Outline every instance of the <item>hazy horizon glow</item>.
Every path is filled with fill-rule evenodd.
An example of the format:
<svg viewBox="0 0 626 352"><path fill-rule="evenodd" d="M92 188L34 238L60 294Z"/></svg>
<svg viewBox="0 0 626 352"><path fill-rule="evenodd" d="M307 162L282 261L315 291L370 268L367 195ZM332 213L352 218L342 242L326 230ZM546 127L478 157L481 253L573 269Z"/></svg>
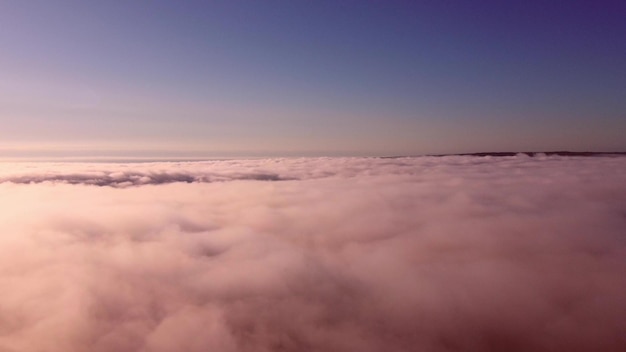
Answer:
<svg viewBox="0 0 626 352"><path fill-rule="evenodd" d="M77 2L61 1L1 1L0 6L0 125L0 156L71 156L112 154L138 156L261 155L404 155L492 151L553 150L625 151L626 121L626 59L626 4L618 1L571 1L566 3L479 1L464 4L438 1L402 2L353 1L338 2L248 1L132 1Z"/></svg>

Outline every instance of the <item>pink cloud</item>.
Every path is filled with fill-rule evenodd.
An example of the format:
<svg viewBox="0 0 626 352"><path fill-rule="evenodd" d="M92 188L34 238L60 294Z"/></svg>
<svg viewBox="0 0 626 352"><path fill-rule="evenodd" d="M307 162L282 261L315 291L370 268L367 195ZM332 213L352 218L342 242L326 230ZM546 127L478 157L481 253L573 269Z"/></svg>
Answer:
<svg viewBox="0 0 626 352"><path fill-rule="evenodd" d="M379 351L384 350L469 351L621 351L626 345L622 329L626 326L626 238L626 158L429 157L397 159L297 159L135 164L4 164L2 169L0 231L0 351L265 351L284 350ZM184 175L195 178L211 178L212 182L130 182L137 187L94 187L95 179L128 180L129 174L154 180L154 175ZM249 175L279 176L282 182L265 182ZM28 178L42 181L32 184L14 181Z"/></svg>

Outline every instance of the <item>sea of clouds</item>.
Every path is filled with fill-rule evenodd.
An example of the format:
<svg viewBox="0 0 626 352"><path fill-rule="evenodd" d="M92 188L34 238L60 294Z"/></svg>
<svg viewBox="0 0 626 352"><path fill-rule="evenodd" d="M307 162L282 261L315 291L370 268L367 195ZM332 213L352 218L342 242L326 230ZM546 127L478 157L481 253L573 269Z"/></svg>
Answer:
<svg viewBox="0 0 626 352"><path fill-rule="evenodd" d="M318 158L110 164L102 163L0 163L0 351L53 352L290 351L625 351L626 343L626 157L518 157Z"/></svg>

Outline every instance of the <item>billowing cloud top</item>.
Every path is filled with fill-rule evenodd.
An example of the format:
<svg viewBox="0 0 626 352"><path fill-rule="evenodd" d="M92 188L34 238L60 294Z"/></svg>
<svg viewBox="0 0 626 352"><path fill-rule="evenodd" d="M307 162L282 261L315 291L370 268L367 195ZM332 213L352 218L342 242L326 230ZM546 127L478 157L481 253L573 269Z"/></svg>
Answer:
<svg viewBox="0 0 626 352"><path fill-rule="evenodd" d="M530 157L524 154L514 156L502 157L474 157L462 156L386 158L297 158L275 159L226 160L191 162L103 163L29 163L25 162L0 164L0 183L6 182L19 184L54 183L80 184L123 188L131 186L164 184L177 182L192 183L204 183L243 180L275 181L294 180L304 180L334 177L349 177L395 175L415 176L419 179L428 179L439 174L466 172L476 172L480 166L497 165L498 169L489 171L517 172L535 168L545 169L549 166L583 169L600 165L620 167L623 163L623 157L608 157L586 158L551 156L540 156Z"/></svg>
<svg viewBox="0 0 626 352"><path fill-rule="evenodd" d="M623 351L626 347L626 189L626 157L519 157L342 158L235 160L180 163L17 163L0 165L0 351L416 351Z"/></svg>

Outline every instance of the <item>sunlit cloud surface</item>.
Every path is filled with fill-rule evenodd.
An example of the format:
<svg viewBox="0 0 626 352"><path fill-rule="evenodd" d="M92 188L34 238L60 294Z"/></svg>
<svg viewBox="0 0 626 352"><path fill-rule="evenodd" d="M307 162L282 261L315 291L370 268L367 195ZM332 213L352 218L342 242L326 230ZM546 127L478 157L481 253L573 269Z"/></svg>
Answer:
<svg viewBox="0 0 626 352"><path fill-rule="evenodd" d="M446 351L622 351L626 346L626 182L626 158L620 157L519 157L319 158L140 163L7 163L0 165L0 351Z"/></svg>

